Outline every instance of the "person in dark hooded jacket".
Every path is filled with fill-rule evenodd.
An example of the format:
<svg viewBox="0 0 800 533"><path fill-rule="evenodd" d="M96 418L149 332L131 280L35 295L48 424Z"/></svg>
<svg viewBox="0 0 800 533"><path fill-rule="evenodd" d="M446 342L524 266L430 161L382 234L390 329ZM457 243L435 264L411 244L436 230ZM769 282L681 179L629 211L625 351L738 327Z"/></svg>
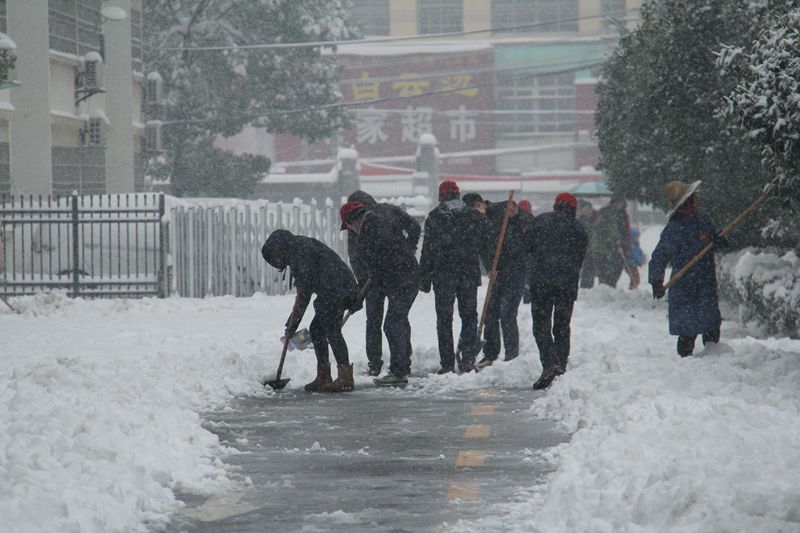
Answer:
<svg viewBox="0 0 800 533"><path fill-rule="evenodd" d="M354 231L358 236L358 252L368 270L368 276L373 286L387 296L388 302L386 315L383 326L390 347L390 361L389 372L386 376L376 379L375 383L380 386L405 386L411 367L411 357L410 326L408 315L419 290L419 269L416 258L401 231L387 219L379 215L368 211L359 202L349 202L340 207L341 229Z"/></svg>
<svg viewBox="0 0 800 533"><path fill-rule="evenodd" d="M349 361L348 349L341 331L341 323L344 311L349 309L355 311L358 307L358 286L352 272L338 254L316 239L294 235L286 230L279 229L272 232L262 247L262 255L269 264L279 270L290 267L290 274L297 288L296 308L286 327L285 335L291 339L302 320L312 295L317 296L314 302L315 315L309 327L317 360L317 374L315 380L305 386L306 391L340 392L354 390L353 365ZM338 375L336 381L332 381L329 358L329 344L337 362Z"/></svg>
<svg viewBox="0 0 800 533"><path fill-rule="evenodd" d="M379 376L383 367L382 354L383 337L382 330L385 303L387 296L376 284L372 284L365 298L366 324L366 352L369 368L368 375ZM356 202L361 204L367 212L375 213L383 218L396 228L404 237L405 244L411 252L415 255L421 231L420 224L401 207L385 203L379 203L369 194L361 190L357 190L348 196L348 202ZM353 230L348 230L347 235L349 260L359 285L363 286L367 282L369 269L357 245L358 236Z"/></svg>
<svg viewBox="0 0 800 533"><path fill-rule="evenodd" d="M481 283L480 258L488 239L488 224L484 216L467 206L460 198L460 191L456 182L448 180L439 185L439 205L430 212L425 222L424 237L420 262L421 290L427 292L434 288L438 342L441 367L439 374L451 373L455 368L455 358L452 327L454 301L458 300L458 310L461 321L460 341L463 352L462 369L466 371L473 370L477 351L477 289Z"/></svg>
<svg viewBox="0 0 800 533"><path fill-rule="evenodd" d="M501 350L501 330L506 362L515 359L519 353L519 337L517 321L518 309L523 296L526 275L528 267L528 259L525 247L525 235L531 229L524 214L520 216L516 203L512 201L510 214L497 267L497 273L490 297L485 326L483 356L477 367L490 366L498 357ZM490 232L489 246L484 250L485 264L491 267L507 202L492 202L487 208L486 214L489 220Z"/></svg>
<svg viewBox="0 0 800 533"><path fill-rule="evenodd" d="M588 246L588 237L583 225L575 219L577 200L571 193L561 193L556 198L552 212L544 213L536 217L534 230L530 233L528 244L533 260L530 276L532 318L534 335L540 354L540 358L543 369L542 374L532 388L537 389L547 388L555 378L565 372L570 349L570 325L574 302L577 298L581 268Z"/></svg>

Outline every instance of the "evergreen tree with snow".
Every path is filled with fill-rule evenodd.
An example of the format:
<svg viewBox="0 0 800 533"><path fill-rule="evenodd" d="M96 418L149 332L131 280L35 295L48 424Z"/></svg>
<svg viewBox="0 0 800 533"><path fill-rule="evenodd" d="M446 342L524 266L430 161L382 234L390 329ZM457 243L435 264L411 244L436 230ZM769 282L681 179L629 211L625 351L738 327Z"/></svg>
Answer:
<svg viewBox="0 0 800 533"><path fill-rule="evenodd" d="M271 132L287 132L313 142L328 137L349 124L346 110L337 104L342 98L337 84L340 69L333 55L323 55L323 48L332 49L336 41L359 37L349 17L347 0L143 0L143 19L145 35L147 71L158 71L163 78L164 105L158 116L150 116L164 121L163 134L165 157L154 167L161 176L170 178L175 195L204 195L247 196L270 162L264 158L249 158L245 161L231 154L220 154L212 142L220 135L234 135L247 125L262 127ZM323 46L202 50L197 47L241 47L266 43L288 44L305 42L331 42ZM222 168L236 169L237 174L212 176L211 171Z"/></svg>
<svg viewBox="0 0 800 533"><path fill-rule="evenodd" d="M666 0L643 5L641 25L621 38L618 48L604 66L600 86L597 119L601 166L608 175L611 190L641 201L664 206L664 185L671 180L703 180L702 197L705 207L720 224L732 219L757 197L771 175L760 165L761 153L719 111L738 81L722 75L715 62L724 45L748 47L770 14L788 12L794 0L771 1L731 0ZM751 217L739 227L745 231L735 238L738 243L755 242L759 237L760 220Z"/></svg>
<svg viewBox="0 0 800 533"><path fill-rule="evenodd" d="M717 62L723 74L737 82L719 114L733 121L735 128L757 147L760 152L762 164L774 179L773 193L782 197L789 203L800 201L800 8L788 14L772 17L749 49L739 46L727 46L723 48ZM800 234L797 210L787 211L780 219L776 219L770 230Z"/></svg>

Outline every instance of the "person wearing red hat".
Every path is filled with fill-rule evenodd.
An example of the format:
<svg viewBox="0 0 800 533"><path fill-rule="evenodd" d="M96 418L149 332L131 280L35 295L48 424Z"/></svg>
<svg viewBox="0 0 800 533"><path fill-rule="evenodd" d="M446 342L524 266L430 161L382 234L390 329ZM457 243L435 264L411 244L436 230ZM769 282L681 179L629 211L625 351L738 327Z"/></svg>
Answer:
<svg viewBox="0 0 800 533"><path fill-rule="evenodd" d="M365 299L366 324L365 333L365 348L368 361L368 375L376 377L380 375L383 365L383 334L382 329L384 318L384 311L387 295L378 287L371 284ZM374 213L388 220L403 233L406 245L411 252L415 254L421 231L420 224L401 207L387 203L379 203L369 194L362 190L356 190L348 196L348 202L356 202L361 204L366 211ZM348 230L347 234L348 248L348 255L352 269L360 286L364 287L369 277L369 273L357 245L358 234L353 231Z"/></svg>
<svg viewBox="0 0 800 533"><path fill-rule="evenodd" d="M577 199L571 193L561 193L556 197L552 211L536 217L533 230L529 232L528 249L533 258L529 282L531 290L531 307L533 323L533 333L539 350L543 373L532 387L537 390L547 388L555 378L565 372L570 349L570 325L574 302L577 298L579 277L588 244L588 237L581 223L576 220Z"/></svg>
<svg viewBox="0 0 800 533"><path fill-rule="evenodd" d="M484 217L461 200L459 187L456 182L448 180L439 185L439 205L431 211L426 219L420 266L422 292L434 291L438 344L441 367L438 374L454 372L456 362L453 338L453 306L457 299L461 327L460 344L463 356L460 362L462 371L473 371L477 350L477 290L481 283L480 258L488 239L488 223Z"/></svg>
<svg viewBox="0 0 800 533"><path fill-rule="evenodd" d="M357 202L349 202L340 207L341 227L357 234L358 253L368 271L368 275L372 285L388 296L388 306L383 326L390 349L390 362L388 375L374 380L377 386L403 387L408 383L407 377L411 369L411 355L410 326L408 315L419 290L419 267L414 253L407 244L406 238L400 229L385 218L366 210L363 205Z"/></svg>

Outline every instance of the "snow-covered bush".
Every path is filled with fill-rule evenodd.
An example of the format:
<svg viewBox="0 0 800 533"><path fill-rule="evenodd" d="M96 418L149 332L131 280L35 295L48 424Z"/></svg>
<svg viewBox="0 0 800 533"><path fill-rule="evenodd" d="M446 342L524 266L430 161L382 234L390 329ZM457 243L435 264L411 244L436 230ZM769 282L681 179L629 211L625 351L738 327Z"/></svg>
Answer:
<svg viewBox="0 0 800 533"><path fill-rule="evenodd" d="M800 171L800 8L788 14L772 18L748 51L736 46L725 46L720 53L717 62L724 76L733 76L739 80L731 94L725 98L726 104L722 110L723 115L738 121L747 135L760 149L763 166L777 177L781 188L797 190Z"/></svg>
<svg viewBox="0 0 800 533"><path fill-rule="evenodd" d="M788 252L782 255L760 252L754 248L721 257L718 263L718 276L720 295L723 299L737 306L740 320L745 323L756 321L767 334L788 336L800 339L800 258L793 252Z"/></svg>

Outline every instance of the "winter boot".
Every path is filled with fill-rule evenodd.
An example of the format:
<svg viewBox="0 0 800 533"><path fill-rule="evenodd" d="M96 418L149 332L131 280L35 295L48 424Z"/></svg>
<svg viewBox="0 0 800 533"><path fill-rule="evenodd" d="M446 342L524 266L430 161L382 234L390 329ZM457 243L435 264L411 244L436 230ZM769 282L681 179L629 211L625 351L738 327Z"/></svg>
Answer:
<svg viewBox="0 0 800 533"><path fill-rule="evenodd" d="M437 375L442 375L454 372L455 368L454 364L448 364L450 365L445 364L447 365L442 365L442 367L437 371Z"/></svg>
<svg viewBox="0 0 800 533"><path fill-rule="evenodd" d="M397 376L390 373L385 376L374 380L375 384L380 387L405 387L408 383L407 378L402 376Z"/></svg>
<svg viewBox="0 0 800 533"><path fill-rule="evenodd" d="M337 365L338 376L336 380L322 386L321 391L334 393L339 392L348 392L354 389L353 364L344 364L342 365Z"/></svg>
<svg viewBox="0 0 800 533"><path fill-rule="evenodd" d="M304 388L306 392L320 392L324 386L332 382L330 367L329 363L322 364L318 362L317 371L317 375L313 382L306 384Z"/></svg>
<svg viewBox="0 0 800 533"><path fill-rule="evenodd" d="M533 390L542 390L548 388L557 376L564 374L564 369L559 365L551 365L544 369L540 377L533 386Z"/></svg>

